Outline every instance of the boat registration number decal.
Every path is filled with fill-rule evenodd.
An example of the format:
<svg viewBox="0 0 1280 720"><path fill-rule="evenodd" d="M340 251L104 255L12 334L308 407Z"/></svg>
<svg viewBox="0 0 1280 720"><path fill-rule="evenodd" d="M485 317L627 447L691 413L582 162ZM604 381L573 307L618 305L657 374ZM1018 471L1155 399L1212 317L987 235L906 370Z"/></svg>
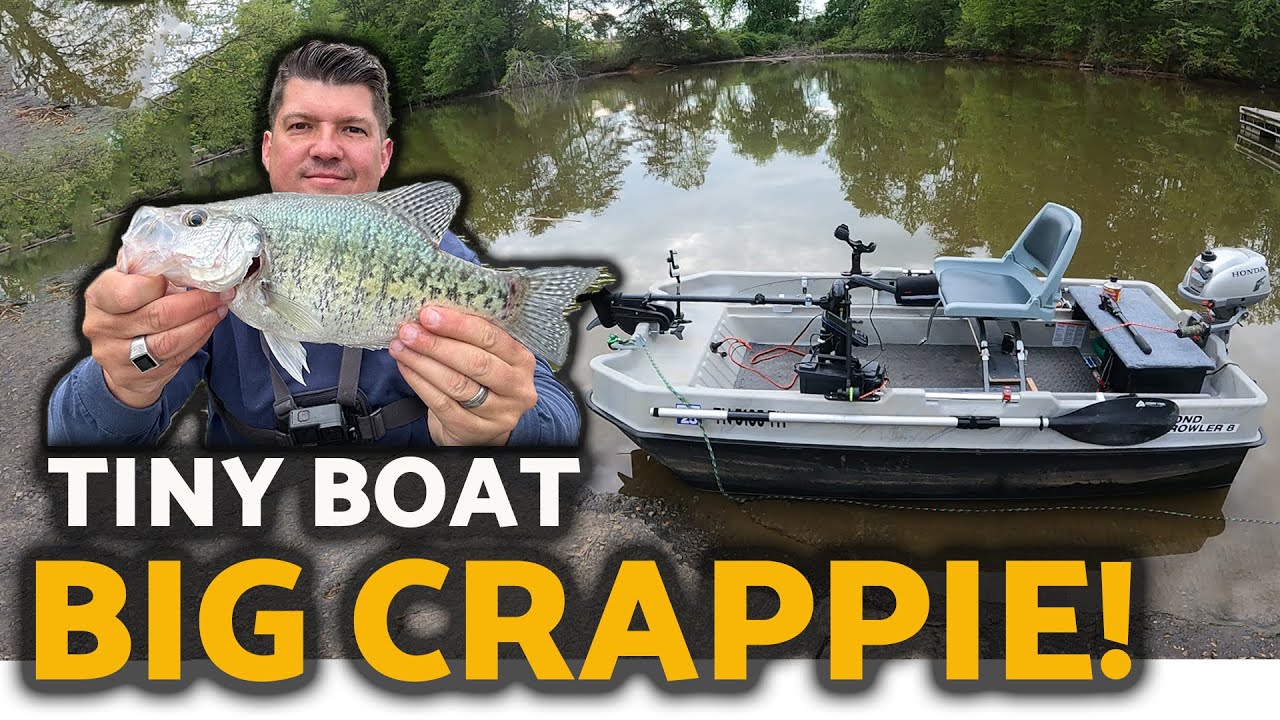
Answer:
<svg viewBox="0 0 1280 720"><path fill-rule="evenodd" d="M1086 330L1086 323L1074 321L1061 321L1054 324L1054 333L1052 343L1054 347L1080 347L1084 341Z"/></svg>
<svg viewBox="0 0 1280 720"><path fill-rule="evenodd" d="M1203 423L1203 415L1180 415L1172 432L1177 433L1229 433L1237 431L1239 426L1235 423Z"/></svg>
<svg viewBox="0 0 1280 720"><path fill-rule="evenodd" d="M699 425L701 421L697 418L682 417L676 419L677 425L690 425L695 426ZM702 405L696 404L676 403L676 409L701 409Z"/></svg>

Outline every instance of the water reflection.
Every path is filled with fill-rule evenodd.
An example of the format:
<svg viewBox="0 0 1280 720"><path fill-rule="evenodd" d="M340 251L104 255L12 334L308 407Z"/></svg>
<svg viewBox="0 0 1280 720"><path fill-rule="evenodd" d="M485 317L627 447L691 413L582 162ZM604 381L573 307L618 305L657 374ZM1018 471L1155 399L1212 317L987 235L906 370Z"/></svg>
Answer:
<svg viewBox="0 0 1280 720"><path fill-rule="evenodd" d="M608 254L641 288L664 271L660 258L675 247L694 269L844 268L848 254L830 235L840 222L880 248L869 264L926 266L936 254L1000 254L1011 245L1038 208L1051 199L1077 209L1085 229L1070 274L1145 278L1171 290L1202 246L1215 243L1252 247L1280 266L1272 236L1280 215L1280 186L1273 173L1232 150L1238 105L1280 105L1263 93L1041 68L858 60L830 60L779 64L729 64L640 76L614 77L465 101L406 113L394 126L398 144L387 186L426 176L453 176L469 190L461 218L477 244L502 253L567 256ZM1269 321L1277 315L1275 299L1254 310L1254 318Z"/></svg>
<svg viewBox="0 0 1280 720"><path fill-rule="evenodd" d="M505 248L574 252L603 237L612 249L657 251L682 240L711 247L730 232L751 251L734 264L801 267L803 261L825 262L839 247L805 248L795 243L823 243L837 223L848 222L867 239L897 245L876 263L927 261L936 254L1001 254L1047 199L1065 203L1080 212L1086 230L1070 272L1078 275L1138 277L1172 288L1202 246L1215 243L1248 246L1277 261L1272 232L1280 212L1280 186L1272 173L1231 151L1238 104L1268 102L1257 93L1044 69L845 60L774 65L746 64L670 72L641 80L619 79L582 83L572 100L529 106L490 100L417 113L404 139L415 171L448 170L467 181L476 199L470 219L477 234ZM597 148L619 155L584 169L588 177L568 172L557 156L594 136ZM592 215L587 225L521 224L520 216L562 217L564 212ZM1268 321L1276 315L1274 300L1254 314ZM631 224L644 215L643 233Z"/></svg>
<svg viewBox="0 0 1280 720"><path fill-rule="evenodd" d="M955 559L960 549L968 559L1041 558L1116 560L1196 553L1208 539L1223 533L1226 523L1222 508L1228 493L1225 488L1190 493L1071 502L908 502L876 504L762 499L739 500L688 487L642 449L630 452L630 470L617 472L622 494L635 497L660 497L680 508L705 531L713 532L725 547L768 548L801 553L839 553L843 558L866 553L874 548L891 548L905 560L924 567L940 559Z"/></svg>
<svg viewBox="0 0 1280 720"><path fill-rule="evenodd" d="M387 187L424 174L455 177L471 191L460 216L484 238L515 232L517 226L535 236L553 227L556 219L603 210L616 200L621 188L620 176L627 164L627 140L623 118L617 113L599 114L597 109L621 106L621 98L606 93L560 96L561 91L532 89L507 96L496 97L415 113L405 119L393 178L383 183Z"/></svg>
<svg viewBox="0 0 1280 720"><path fill-rule="evenodd" d="M9 57L14 86L32 91L53 102L79 105L127 107L142 97L152 96L168 89L168 79L186 67L194 57L213 49L225 33L239 3L235 0L150 0L139 2L108 3L79 0L7 0L0 8L0 55Z"/></svg>

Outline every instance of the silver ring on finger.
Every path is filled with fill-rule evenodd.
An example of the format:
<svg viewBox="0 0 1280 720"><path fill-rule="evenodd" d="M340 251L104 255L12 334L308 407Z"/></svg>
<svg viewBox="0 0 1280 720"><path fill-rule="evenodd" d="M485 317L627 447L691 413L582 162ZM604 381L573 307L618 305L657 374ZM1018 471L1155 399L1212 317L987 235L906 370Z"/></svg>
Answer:
<svg viewBox="0 0 1280 720"><path fill-rule="evenodd" d="M130 353L129 358L131 362L140 373L145 373L160 366L161 362L151 355L146 343L146 336L136 336L130 342Z"/></svg>
<svg viewBox="0 0 1280 720"><path fill-rule="evenodd" d="M474 409L480 407L487 399L489 395L489 390L485 385L480 385L479 389L473 397L466 401L460 402L461 407L468 409Z"/></svg>

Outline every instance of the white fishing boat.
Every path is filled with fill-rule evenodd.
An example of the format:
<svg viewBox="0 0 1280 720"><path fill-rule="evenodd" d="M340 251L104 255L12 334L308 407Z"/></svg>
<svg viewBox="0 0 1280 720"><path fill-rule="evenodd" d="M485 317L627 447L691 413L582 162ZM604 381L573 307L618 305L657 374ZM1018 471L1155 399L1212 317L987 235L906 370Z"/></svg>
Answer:
<svg viewBox="0 0 1280 720"><path fill-rule="evenodd" d="M1183 309L1157 286L1137 279L1073 278L1065 274L1080 237L1080 218L1068 207L1048 202L1004 256L990 259L938 258L930 268L862 270L861 256L876 249L850 237L846 225L835 232L852 250L852 267L844 273L707 271L681 277L673 254L668 256L671 277L640 296L601 291L589 296L599 323L626 333L610 341L614 351L592 358L588 405L692 486L733 494L870 498L968 498L1061 497L1213 487L1230 484L1249 450L1263 444L1264 390L1227 354L1231 330L1270 293L1269 273L1263 256L1242 248L1210 248L1196 258L1176 290L1195 310Z"/></svg>

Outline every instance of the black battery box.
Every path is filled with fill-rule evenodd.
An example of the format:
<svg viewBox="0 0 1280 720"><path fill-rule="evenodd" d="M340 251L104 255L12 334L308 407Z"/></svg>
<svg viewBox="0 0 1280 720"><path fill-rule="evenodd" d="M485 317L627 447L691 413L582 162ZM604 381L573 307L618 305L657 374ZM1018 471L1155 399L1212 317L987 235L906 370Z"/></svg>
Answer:
<svg viewBox="0 0 1280 720"><path fill-rule="evenodd" d="M895 300L898 305L911 306L932 306L940 300L939 285L936 274L931 273L904 275L897 278L894 283L894 290Z"/></svg>

